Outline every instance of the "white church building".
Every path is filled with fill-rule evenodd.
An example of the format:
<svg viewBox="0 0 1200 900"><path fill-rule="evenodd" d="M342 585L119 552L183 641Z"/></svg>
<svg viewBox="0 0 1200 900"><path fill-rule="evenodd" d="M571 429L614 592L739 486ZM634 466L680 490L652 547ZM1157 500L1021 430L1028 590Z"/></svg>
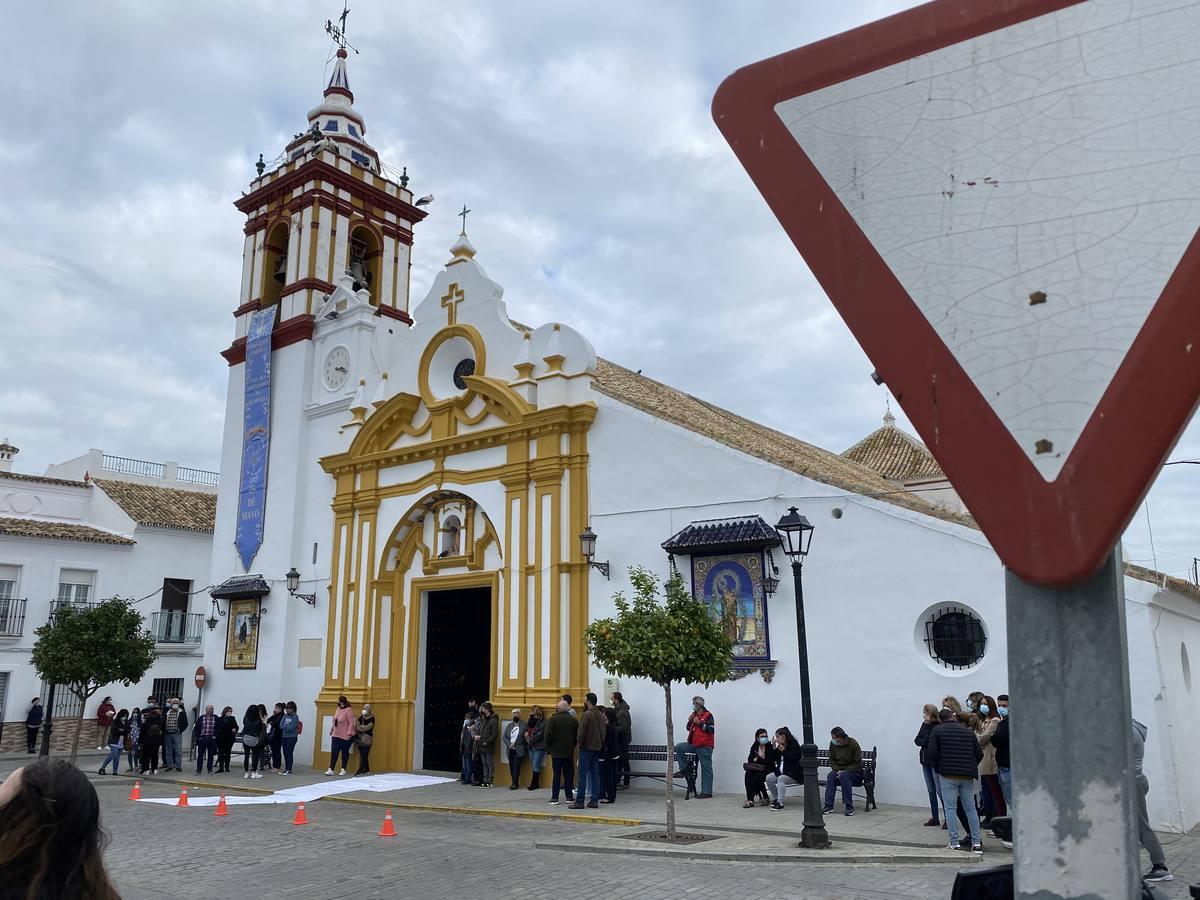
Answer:
<svg viewBox="0 0 1200 900"><path fill-rule="evenodd" d="M410 306L408 273L414 230L424 216L406 182L384 174L353 99L342 50L324 97L277 167L262 170L236 205L246 215L244 261L233 343L225 349L229 381L211 574L217 631L203 641L208 697L220 706L295 699L307 724L297 753L324 766L329 719L338 696L371 704L378 719L372 762L380 769L458 770L457 735L466 698L490 698L500 711L620 688L632 706L635 742L664 743L661 690L636 680L613 681L588 660L582 631L591 620L614 614L613 592L628 589L627 568L638 565L666 575L673 564L736 638L736 678L710 687L676 689L679 723L694 691L704 694L716 720L716 790L740 792L744 756L757 727L800 726L794 596L790 575L767 527L794 505L816 526L803 572L817 740L838 724L879 755L877 795L884 802L924 805L926 792L913 741L924 704L978 690L994 695L1008 688L1003 568L986 541L928 460L898 476L865 450L840 456L760 425L599 358L586 337L560 321L523 327L520 297L509 308L463 229L426 296ZM1200 773L1186 762L1200 735L1200 693L1194 693L1188 653L1200 655L1200 592L1190 584L1127 566L1128 633L1135 716L1150 726L1146 765L1154 823L1179 830L1200 822ZM596 559L584 558L579 535L590 526L598 536ZM774 565L784 574L773 595L763 590ZM877 444L906 437L891 422ZM1036 716L1013 696L1013 716Z"/></svg>

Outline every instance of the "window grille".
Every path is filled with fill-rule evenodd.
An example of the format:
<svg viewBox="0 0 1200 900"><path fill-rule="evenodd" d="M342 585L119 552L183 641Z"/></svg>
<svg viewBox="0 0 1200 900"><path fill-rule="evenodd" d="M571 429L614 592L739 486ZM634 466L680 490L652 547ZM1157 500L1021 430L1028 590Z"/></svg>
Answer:
<svg viewBox="0 0 1200 900"><path fill-rule="evenodd" d="M985 656L987 639L982 621L967 608L955 606L946 606L935 609L925 621L925 641L930 657L946 668L954 670L966 669L978 663Z"/></svg>

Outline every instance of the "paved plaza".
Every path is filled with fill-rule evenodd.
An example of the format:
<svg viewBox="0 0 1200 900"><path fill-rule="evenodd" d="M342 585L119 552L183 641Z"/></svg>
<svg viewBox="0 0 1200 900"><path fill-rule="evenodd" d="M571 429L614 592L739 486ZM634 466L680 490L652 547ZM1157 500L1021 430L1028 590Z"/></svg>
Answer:
<svg viewBox="0 0 1200 900"><path fill-rule="evenodd" d="M178 807L127 801L133 778L91 776L102 802L105 829L111 837L105 857L124 899L211 897L240 891L252 880L258 897L356 897L486 898L528 895L669 898L693 895L754 898L947 898L957 869L1011 861L1011 855L992 839L982 861L942 849L945 832L920 827L920 809L883 805L875 812L828 818L835 849L821 854L795 847L802 816L799 801L778 814L766 809L742 810L735 795L678 803L680 826L713 838L701 844L667 850L629 837L663 822L662 792L653 782L621 793L615 806L581 813L547 805L548 793L473 788L450 783L383 794L360 792L306 804L309 826L293 827L294 805L231 805L228 818L215 818L212 807ZM1171 898L1187 898L1187 880L1200 881L1200 835L1162 835L1177 881L1161 886ZM200 784L224 785L230 796L250 796L323 779L308 770L292 779L273 775L251 783L237 777L200 775ZM177 797L182 785L171 777L143 779L143 797ZM393 809L398 837L387 839L377 835L387 805ZM219 789L193 784L189 791L193 798L216 796ZM12 768L14 760L3 760L0 769Z"/></svg>

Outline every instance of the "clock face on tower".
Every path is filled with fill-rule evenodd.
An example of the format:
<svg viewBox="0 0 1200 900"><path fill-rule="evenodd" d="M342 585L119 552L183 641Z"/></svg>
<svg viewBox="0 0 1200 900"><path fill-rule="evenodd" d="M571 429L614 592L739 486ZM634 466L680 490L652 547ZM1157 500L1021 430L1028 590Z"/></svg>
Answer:
<svg viewBox="0 0 1200 900"><path fill-rule="evenodd" d="M340 390L345 384L349 376L350 352L345 346L337 346L330 350L325 359L323 369L323 380L326 388L331 391Z"/></svg>

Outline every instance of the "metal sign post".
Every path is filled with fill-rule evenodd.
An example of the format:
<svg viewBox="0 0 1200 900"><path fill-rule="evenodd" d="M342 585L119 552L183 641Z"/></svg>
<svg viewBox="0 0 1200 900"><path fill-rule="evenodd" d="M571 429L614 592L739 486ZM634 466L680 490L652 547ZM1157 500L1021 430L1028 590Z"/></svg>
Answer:
<svg viewBox="0 0 1200 900"><path fill-rule="evenodd" d="M962 498L1007 569L1017 894L1022 898L1135 897L1137 864L1132 798L1131 730L1120 563L1113 549L1200 400L1200 155L1200 120L1192 114L1200 86L1200 46L1193 38L1200 0L937 0L739 70L723 82L713 101L714 119L764 198Z"/></svg>
<svg viewBox="0 0 1200 900"><path fill-rule="evenodd" d="M1132 760L1131 717L1122 564L1119 552L1114 552L1096 573L1084 583L1061 588L1038 586L1006 572L1009 693L1015 703L1010 714L1014 844L1018 896L1044 898L1139 897L1140 885Z"/></svg>

